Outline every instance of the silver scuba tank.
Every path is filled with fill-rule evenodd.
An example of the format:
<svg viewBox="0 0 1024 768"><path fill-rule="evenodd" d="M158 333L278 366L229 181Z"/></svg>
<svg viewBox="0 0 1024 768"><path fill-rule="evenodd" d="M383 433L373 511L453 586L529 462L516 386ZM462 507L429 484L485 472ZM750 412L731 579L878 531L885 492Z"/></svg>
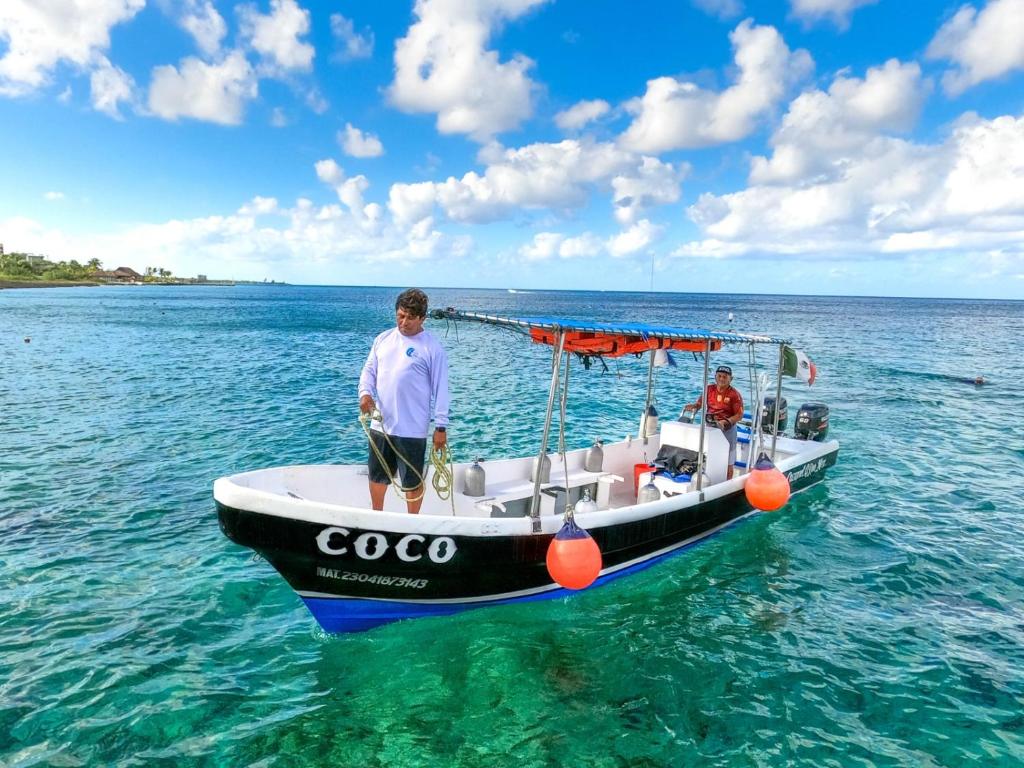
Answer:
<svg viewBox="0 0 1024 768"><path fill-rule="evenodd" d="M601 472L603 465L603 453L602 442L599 437L590 448L586 452L584 463L584 469L589 472Z"/></svg>
<svg viewBox="0 0 1024 768"><path fill-rule="evenodd" d="M466 469L464 477L464 495L471 497L480 497L484 495L486 486L485 480L486 476L484 468L479 464L484 459L476 459L470 467Z"/></svg>
<svg viewBox="0 0 1024 768"><path fill-rule="evenodd" d="M574 514L579 514L589 512L597 511L598 507L596 502L594 502L591 498L589 489L584 489L582 497L578 500L574 506Z"/></svg>
<svg viewBox="0 0 1024 768"><path fill-rule="evenodd" d="M650 481L639 489L638 494L637 503L642 504L659 500L662 495L660 490Z"/></svg>
<svg viewBox="0 0 1024 768"><path fill-rule="evenodd" d="M642 438L653 436L658 433L659 421L657 411L653 403L651 403L642 415L640 420L638 436Z"/></svg>
<svg viewBox="0 0 1024 768"><path fill-rule="evenodd" d="M535 483L539 474L541 484L550 482L551 460L548 454L546 453L541 457L539 471L538 473L538 458L534 457L531 478Z"/></svg>

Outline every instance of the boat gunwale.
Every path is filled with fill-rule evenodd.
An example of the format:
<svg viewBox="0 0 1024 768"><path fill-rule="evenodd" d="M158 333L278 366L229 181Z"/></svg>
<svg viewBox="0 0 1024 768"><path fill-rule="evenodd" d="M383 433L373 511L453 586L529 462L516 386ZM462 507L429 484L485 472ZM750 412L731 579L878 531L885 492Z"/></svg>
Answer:
<svg viewBox="0 0 1024 768"><path fill-rule="evenodd" d="M313 523L406 534L410 533L482 537L555 534L564 523L562 514L540 516L541 531L533 531L531 516L504 518L427 514L411 515L407 513L372 509L297 498L266 490L240 485L234 479L260 473L315 467L359 467L363 465L308 464L254 470L217 479L214 484L214 497L217 503L232 509ZM645 503L608 508L580 514L577 520L587 529L603 528L650 518L718 499L743 488L747 473L697 491L691 491ZM820 442L802 441L819 447L790 455L776 463L780 471L787 472L839 450L838 440Z"/></svg>

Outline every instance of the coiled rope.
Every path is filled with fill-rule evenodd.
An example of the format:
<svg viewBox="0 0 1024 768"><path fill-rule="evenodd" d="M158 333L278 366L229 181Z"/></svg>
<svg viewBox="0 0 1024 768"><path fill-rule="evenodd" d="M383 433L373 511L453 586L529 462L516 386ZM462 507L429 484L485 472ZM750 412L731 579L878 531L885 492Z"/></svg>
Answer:
<svg viewBox="0 0 1024 768"><path fill-rule="evenodd" d="M440 500L452 500L452 514L455 515L454 500L452 496L454 472L452 458L447 443L439 449L431 448L429 465L434 471L430 482ZM409 503L420 501L426 493L423 474L394 446L389 435L381 428L380 433L393 452L413 473L420 481L414 488L405 488L392 476L389 480L399 498ZM372 418L381 420L378 411L373 414L361 413L358 420L367 438L370 447L383 467L388 467L388 464L371 435L370 423ZM420 488L418 496L407 495L416 488Z"/></svg>

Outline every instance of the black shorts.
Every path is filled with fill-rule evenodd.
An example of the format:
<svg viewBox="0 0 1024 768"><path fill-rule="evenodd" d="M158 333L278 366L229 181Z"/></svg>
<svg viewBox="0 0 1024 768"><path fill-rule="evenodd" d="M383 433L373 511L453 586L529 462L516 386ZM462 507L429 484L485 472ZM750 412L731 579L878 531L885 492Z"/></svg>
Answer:
<svg viewBox="0 0 1024 768"><path fill-rule="evenodd" d="M398 471L403 489L410 490L416 488L422 483L427 438L416 438L389 436L387 440L383 434L375 430L370 430L371 440L377 451L369 446L368 466L370 483L388 484ZM385 460L383 465L378 457L377 450ZM396 456L396 451L404 457L405 462ZM409 465L413 466L419 473L419 477Z"/></svg>

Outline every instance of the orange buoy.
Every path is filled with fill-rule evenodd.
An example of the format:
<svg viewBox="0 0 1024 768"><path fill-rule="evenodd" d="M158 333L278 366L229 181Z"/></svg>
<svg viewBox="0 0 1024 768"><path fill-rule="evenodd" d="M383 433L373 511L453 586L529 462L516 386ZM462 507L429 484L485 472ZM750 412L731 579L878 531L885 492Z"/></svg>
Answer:
<svg viewBox="0 0 1024 768"><path fill-rule="evenodd" d="M562 587L575 590L583 589L592 584L599 574L602 566L602 558L598 545L588 532L576 525L575 521L570 517L550 542L546 557L546 565L551 578Z"/></svg>
<svg viewBox="0 0 1024 768"><path fill-rule="evenodd" d="M745 488L746 499L754 507L763 511L773 511L782 507L788 500L790 496L790 484L788 478L779 470L775 466L765 453L761 453L746 481Z"/></svg>

